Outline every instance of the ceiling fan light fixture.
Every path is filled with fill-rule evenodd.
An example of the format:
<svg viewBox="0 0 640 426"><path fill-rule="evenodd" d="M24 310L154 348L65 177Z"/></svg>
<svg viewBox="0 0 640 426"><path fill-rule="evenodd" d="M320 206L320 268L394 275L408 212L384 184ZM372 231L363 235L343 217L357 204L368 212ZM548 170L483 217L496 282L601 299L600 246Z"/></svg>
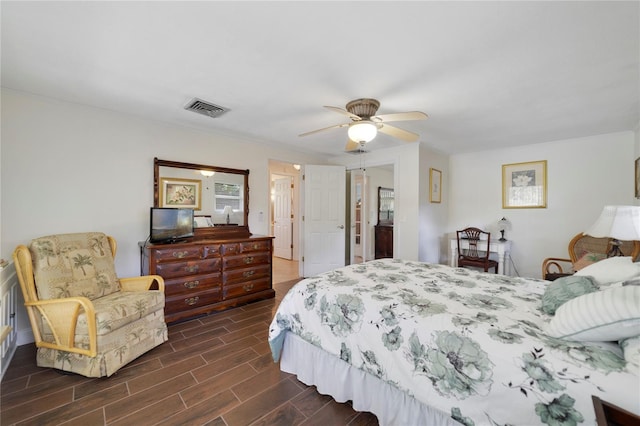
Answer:
<svg viewBox="0 0 640 426"><path fill-rule="evenodd" d="M350 124L348 131L348 135L350 139L356 142L362 142L366 143L372 140L376 137L377 133L377 126L371 121L364 120Z"/></svg>

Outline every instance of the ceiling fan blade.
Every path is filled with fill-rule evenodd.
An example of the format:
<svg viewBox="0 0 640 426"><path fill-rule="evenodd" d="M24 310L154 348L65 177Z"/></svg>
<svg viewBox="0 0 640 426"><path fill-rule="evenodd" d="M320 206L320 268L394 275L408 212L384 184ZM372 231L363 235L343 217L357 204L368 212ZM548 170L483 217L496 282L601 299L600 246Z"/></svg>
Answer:
<svg viewBox="0 0 640 426"><path fill-rule="evenodd" d="M361 144L357 142L350 139L349 139L345 147L345 151L349 152L350 151L354 151L360 148L361 146Z"/></svg>
<svg viewBox="0 0 640 426"><path fill-rule="evenodd" d="M362 119L360 116L351 113L343 108L331 106L324 106L324 107L333 111L349 117L353 120L358 121Z"/></svg>
<svg viewBox="0 0 640 426"><path fill-rule="evenodd" d="M415 133L393 126L386 124L381 124L377 131L384 133L393 137L409 142L413 142L419 140L419 135Z"/></svg>
<svg viewBox="0 0 640 426"><path fill-rule="evenodd" d="M313 134L324 131L336 128L347 127L351 123L342 123L344 124L340 124L324 128L319 129L304 133L300 134L299 137L307 136Z"/></svg>
<svg viewBox="0 0 640 426"><path fill-rule="evenodd" d="M371 119L373 121L385 122L400 121L423 120L428 118L427 114L419 111L409 111L411 112L395 113L387 114L372 116Z"/></svg>

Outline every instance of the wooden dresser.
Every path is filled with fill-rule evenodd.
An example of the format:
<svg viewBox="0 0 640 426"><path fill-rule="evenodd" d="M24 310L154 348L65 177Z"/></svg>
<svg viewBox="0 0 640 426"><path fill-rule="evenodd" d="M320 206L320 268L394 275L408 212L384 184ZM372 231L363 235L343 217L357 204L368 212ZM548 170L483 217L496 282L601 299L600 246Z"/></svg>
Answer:
<svg viewBox="0 0 640 426"><path fill-rule="evenodd" d="M375 226L375 230L374 253L375 259L388 258L393 258L393 225L379 225L381 224Z"/></svg>
<svg viewBox="0 0 640 426"><path fill-rule="evenodd" d="M272 287L272 236L255 236L236 238L195 240L191 242L171 244L149 244L141 243L143 274L160 274L165 280L165 320L169 323L187 319L212 312L275 296L275 292Z"/></svg>

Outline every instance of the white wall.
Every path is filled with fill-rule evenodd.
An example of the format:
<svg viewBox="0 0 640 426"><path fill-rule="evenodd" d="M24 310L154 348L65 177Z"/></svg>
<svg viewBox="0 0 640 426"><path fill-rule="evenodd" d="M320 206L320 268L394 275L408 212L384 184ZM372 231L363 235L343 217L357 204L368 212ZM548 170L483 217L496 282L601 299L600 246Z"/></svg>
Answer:
<svg viewBox="0 0 640 426"><path fill-rule="evenodd" d="M443 233L447 225L450 200L448 194L450 172L449 167L449 156L421 146L420 150L419 201L420 209L419 216L419 260L431 263L447 263L448 239ZM429 179L430 167L438 170L442 173L441 203L433 203L429 201L430 189Z"/></svg>
<svg viewBox="0 0 640 426"><path fill-rule="evenodd" d="M118 243L116 271L122 277L140 274L138 242L146 239L149 231L149 208L153 203L153 158L212 165L249 170L250 202L249 227L254 234L267 234L270 190L268 164L269 158L296 163L326 164L326 159L262 143L239 140L221 134L209 133L89 107L3 89L1 93L2 124L1 187L1 257L10 259L14 248L40 236L59 233L99 230L115 237ZM28 328L24 312L19 311L18 328Z"/></svg>
<svg viewBox="0 0 640 426"><path fill-rule="evenodd" d="M598 217L605 204L634 204L634 132L624 132L537 144L500 150L454 155L450 159L449 198L449 219L446 231L450 233L467 226L476 226L490 229L495 233L495 223L504 215L512 224L513 229L504 236L513 242L512 258L520 276L540 277L542 260L547 257L567 257L567 244L573 236L589 227ZM502 164L547 160L548 194L547 209L502 209Z"/></svg>

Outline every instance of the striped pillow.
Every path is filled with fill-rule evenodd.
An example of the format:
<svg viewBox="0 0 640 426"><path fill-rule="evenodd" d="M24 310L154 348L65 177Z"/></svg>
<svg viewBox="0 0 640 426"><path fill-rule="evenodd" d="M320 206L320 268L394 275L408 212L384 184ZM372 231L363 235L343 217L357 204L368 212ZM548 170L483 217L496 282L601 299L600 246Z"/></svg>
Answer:
<svg viewBox="0 0 640 426"><path fill-rule="evenodd" d="M559 307L554 316L547 326L546 332L549 336L578 341L615 341L640 335L640 286L622 286L607 289L583 295L568 301Z"/></svg>

